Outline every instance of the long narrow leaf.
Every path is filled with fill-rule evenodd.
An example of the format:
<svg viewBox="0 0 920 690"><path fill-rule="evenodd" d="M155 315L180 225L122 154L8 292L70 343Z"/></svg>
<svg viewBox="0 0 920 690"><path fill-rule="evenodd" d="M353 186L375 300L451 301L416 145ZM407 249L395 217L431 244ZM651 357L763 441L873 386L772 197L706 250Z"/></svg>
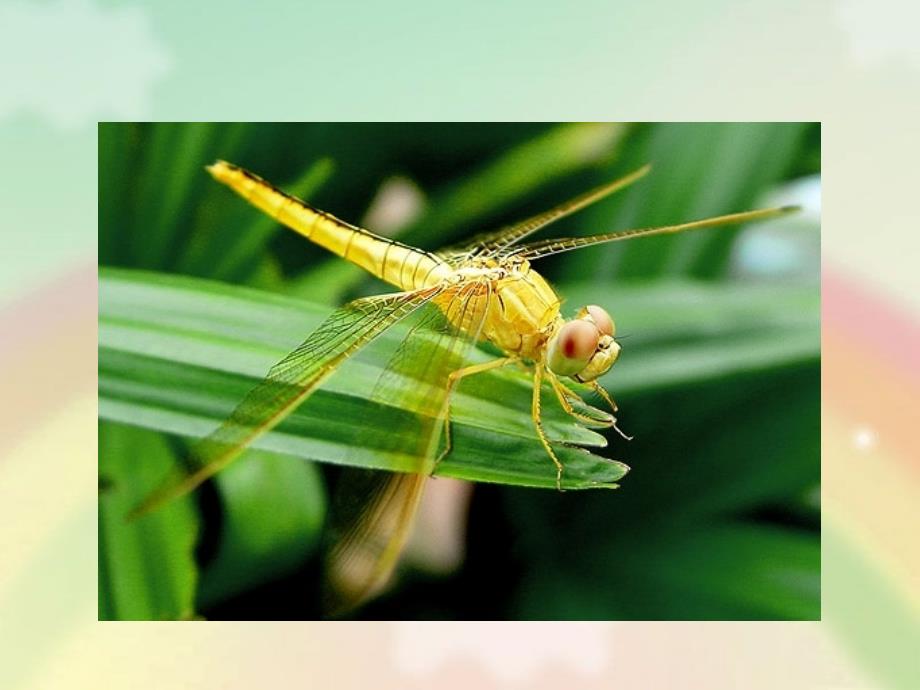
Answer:
<svg viewBox="0 0 920 690"><path fill-rule="evenodd" d="M127 522L123 516L156 485L163 475L176 468L176 459L165 440L158 434L114 424L100 424L99 569L99 619L140 620L185 618L192 615L197 572L193 554L198 528L198 517L193 502L187 497L173 502L162 510L133 522Z"/></svg>
<svg viewBox="0 0 920 690"><path fill-rule="evenodd" d="M100 279L100 413L102 417L187 436L200 437L211 430L273 364L317 326L329 310L293 300L204 281L156 274L105 270ZM407 412L367 400L385 362L366 358L347 365L274 431L261 438L255 446L322 461L393 470L411 469L415 463L395 450L387 419ZM493 375L487 390L463 384L453 397L454 451L438 466L438 474L476 480L549 487L555 486L554 468L537 441L530 416L530 381L522 373L506 370ZM573 447L558 447L566 469L562 486L573 489L612 485L626 473L626 466ZM568 444L603 446L603 437L576 424L547 398L545 420L550 437ZM361 434L371 447L359 455L350 451L357 424L372 425L380 437L379 447L371 442L374 434ZM397 339L402 334L396 329L384 337ZM476 359L488 359L486 352L477 352Z"/></svg>

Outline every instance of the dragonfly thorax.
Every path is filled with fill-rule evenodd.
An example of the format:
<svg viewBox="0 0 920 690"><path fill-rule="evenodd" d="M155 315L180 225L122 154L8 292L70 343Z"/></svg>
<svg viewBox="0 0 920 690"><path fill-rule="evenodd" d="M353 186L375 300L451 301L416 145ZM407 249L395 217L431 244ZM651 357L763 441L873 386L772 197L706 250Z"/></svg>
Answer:
<svg viewBox="0 0 920 690"><path fill-rule="evenodd" d="M513 264L500 264L491 268L497 277L491 284L492 295L488 303L486 318L483 327L483 336L508 354L530 360L542 360L547 340L561 321L559 310L561 301L552 288L526 261Z"/></svg>
<svg viewBox="0 0 920 690"><path fill-rule="evenodd" d="M457 284L472 281L485 281L494 282L503 279L507 274L506 269L498 266L477 263L457 268L446 278L446 282L453 284Z"/></svg>

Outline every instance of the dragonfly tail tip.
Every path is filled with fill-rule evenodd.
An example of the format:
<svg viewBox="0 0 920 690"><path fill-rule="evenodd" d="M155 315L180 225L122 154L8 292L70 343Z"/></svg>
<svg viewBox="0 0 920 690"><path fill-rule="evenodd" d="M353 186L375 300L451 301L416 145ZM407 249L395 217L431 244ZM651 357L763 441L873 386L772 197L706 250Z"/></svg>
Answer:
<svg viewBox="0 0 920 690"><path fill-rule="evenodd" d="M234 170L234 166L222 160L218 159L214 163L205 166L205 170L216 180L223 183L227 183L232 178L232 174Z"/></svg>

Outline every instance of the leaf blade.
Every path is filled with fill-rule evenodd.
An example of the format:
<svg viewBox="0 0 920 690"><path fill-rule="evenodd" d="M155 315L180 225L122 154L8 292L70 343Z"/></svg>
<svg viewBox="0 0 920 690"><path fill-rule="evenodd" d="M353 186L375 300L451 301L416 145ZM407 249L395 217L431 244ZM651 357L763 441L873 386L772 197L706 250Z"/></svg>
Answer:
<svg viewBox="0 0 920 690"><path fill-rule="evenodd" d="M289 347L283 342L297 342L325 316L327 310L292 300L198 280L127 271L103 271L101 278L100 341L100 416L187 436L201 436L229 413L232 407ZM526 379L504 372L493 379L498 388L486 390L462 385L453 397L458 439L471 439L459 450L443 460L437 473L485 481L502 481L532 486L554 487L553 467L540 448L529 419L529 396ZM381 436L389 432L386 415L398 415L403 411L368 402L366 382L375 380L385 362L351 361L286 421L257 441L253 447L336 463L359 463L364 467L404 472L413 469L416 462L392 450L392 439L363 456L348 451L355 421L372 419ZM563 445L560 454L571 458L571 470L563 485L571 489L612 485L626 473L626 467ZM569 444L604 446L605 440L596 433L573 424L561 410L547 411L546 425L552 437ZM519 462L507 454L512 448L529 459ZM504 396L516 400L516 410L500 403Z"/></svg>
<svg viewBox="0 0 920 690"><path fill-rule="evenodd" d="M104 422L100 427L100 451L99 544L100 582L99 616L101 620L148 620L188 618L193 615L197 570L193 553L198 530L198 515L190 498L174 502L154 515L129 523L123 518L131 506L155 486L161 475L175 468L175 457L160 434ZM143 455L144 463L135 462L138 455Z"/></svg>

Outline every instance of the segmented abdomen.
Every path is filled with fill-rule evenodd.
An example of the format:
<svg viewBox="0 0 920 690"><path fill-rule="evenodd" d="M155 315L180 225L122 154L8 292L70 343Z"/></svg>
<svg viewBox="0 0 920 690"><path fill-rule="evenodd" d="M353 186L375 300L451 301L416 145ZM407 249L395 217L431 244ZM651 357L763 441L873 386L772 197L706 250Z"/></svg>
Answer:
<svg viewBox="0 0 920 690"><path fill-rule="evenodd" d="M447 264L431 254L374 234L345 222L281 191L259 177L239 167L219 160L207 169L219 181L232 189L251 204L318 245L359 266L379 278L404 290L413 290L439 283L451 270Z"/></svg>

